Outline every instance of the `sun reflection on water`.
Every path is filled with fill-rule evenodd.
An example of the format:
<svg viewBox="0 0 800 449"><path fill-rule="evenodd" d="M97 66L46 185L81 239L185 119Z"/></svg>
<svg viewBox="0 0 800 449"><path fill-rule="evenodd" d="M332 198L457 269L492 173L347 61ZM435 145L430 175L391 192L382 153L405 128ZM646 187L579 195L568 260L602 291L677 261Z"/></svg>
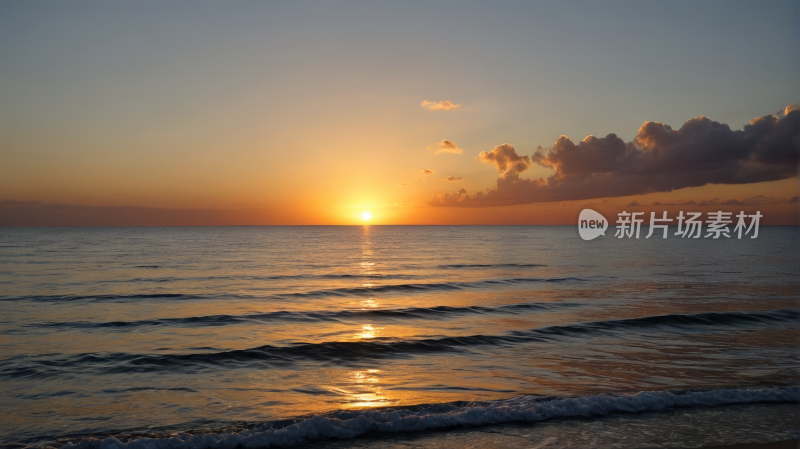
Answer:
<svg viewBox="0 0 800 449"><path fill-rule="evenodd" d="M361 248L361 255L362 261L360 262L361 272L362 275L369 275L373 273L375 264L373 260L374 253L370 235L369 227L365 227L362 237Z"/></svg>
<svg viewBox="0 0 800 449"><path fill-rule="evenodd" d="M381 381L378 376L381 370L376 369L354 371L349 373L349 378L353 385L355 391L349 392L349 396L347 402L347 406L355 408L376 407L383 406L396 401L388 398L383 392L383 388L377 384Z"/></svg>
<svg viewBox="0 0 800 449"><path fill-rule="evenodd" d="M378 306L378 302L374 299L376 298L369 298L369 299L361 301L360 304L363 310L364 309L377 308Z"/></svg>
<svg viewBox="0 0 800 449"><path fill-rule="evenodd" d="M379 330L375 328L370 324L366 324L361 327L361 331L354 336L358 339L372 339L376 337Z"/></svg>

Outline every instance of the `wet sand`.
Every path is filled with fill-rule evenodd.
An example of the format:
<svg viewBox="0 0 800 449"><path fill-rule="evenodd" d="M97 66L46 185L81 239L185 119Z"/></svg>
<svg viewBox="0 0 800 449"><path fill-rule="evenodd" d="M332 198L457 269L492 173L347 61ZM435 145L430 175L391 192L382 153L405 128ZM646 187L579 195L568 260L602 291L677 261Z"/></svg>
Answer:
<svg viewBox="0 0 800 449"><path fill-rule="evenodd" d="M720 446L708 446L718 449L796 449L800 448L800 440L794 439L785 441L766 443L743 444Z"/></svg>

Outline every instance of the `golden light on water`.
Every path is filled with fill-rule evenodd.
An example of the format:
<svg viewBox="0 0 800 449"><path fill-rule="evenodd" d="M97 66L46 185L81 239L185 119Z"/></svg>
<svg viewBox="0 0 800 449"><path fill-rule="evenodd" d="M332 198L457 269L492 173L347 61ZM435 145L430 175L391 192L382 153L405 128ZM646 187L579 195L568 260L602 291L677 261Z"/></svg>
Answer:
<svg viewBox="0 0 800 449"><path fill-rule="evenodd" d="M349 394L347 406L357 408L384 406L391 402L396 402L385 395L382 387L378 384L381 380L377 377L381 370L375 369L369 369L367 370L357 371L351 372L349 376L352 383L352 392Z"/></svg>
<svg viewBox="0 0 800 449"><path fill-rule="evenodd" d="M363 220L367 221L371 219L371 213L368 211L364 211L361 215L361 216Z"/></svg>
<svg viewBox="0 0 800 449"><path fill-rule="evenodd" d="M366 324L361 327L360 332L357 333L356 336L357 339L371 339L377 336L378 329L374 328L371 324Z"/></svg>
<svg viewBox="0 0 800 449"><path fill-rule="evenodd" d="M366 310L372 308L377 308L378 304L378 302L373 298L369 298L369 299L361 301L360 303L362 310Z"/></svg>

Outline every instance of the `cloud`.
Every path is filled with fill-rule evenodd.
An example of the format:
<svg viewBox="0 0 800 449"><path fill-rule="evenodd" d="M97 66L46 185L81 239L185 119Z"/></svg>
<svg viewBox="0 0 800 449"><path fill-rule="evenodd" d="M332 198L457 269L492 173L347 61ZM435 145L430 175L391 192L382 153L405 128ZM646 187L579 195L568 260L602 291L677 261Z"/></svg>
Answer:
<svg viewBox="0 0 800 449"><path fill-rule="evenodd" d="M746 204L735 199L733 199L720 203L723 205L744 205Z"/></svg>
<svg viewBox="0 0 800 449"><path fill-rule="evenodd" d="M428 149L435 152L435 154L446 153L463 154L463 150L456 145L453 141L445 139L440 142L435 142L427 146Z"/></svg>
<svg viewBox="0 0 800 449"><path fill-rule="evenodd" d="M733 199L720 204L727 205L747 205L754 206L772 204L794 203L798 203L798 197L796 196L792 198L783 198L779 199L772 197L766 197L762 195L759 195L740 201Z"/></svg>
<svg viewBox="0 0 800 449"><path fill-rule="evenodd" d="M419 105L423 108L433 111L446 111L457 110L463 106L460 104L455 104L450 101L445 100L443 101L430 101L426 99Z"/></svg>
<svg viewBox="0 0 800 449"><path fill-rule="evenodd" d="M422 172L423 174L428 175L435 174L435 170L431 169L426 169L422 170Z"/></svg>
<svg viewBox="0 0 800 449"><path fill-rule="evenodd" d="M702 207L739 205L744 206L754 206L768 204L776 204L797 202L796 199L786 199L788 198L778 199L759 195L742 201L731 199L727 201L721 202L719 197L706 200L702 200L698 202L694 200L685 201L681 201L673 203L665 203L655 202L650 206L685 206ZM625 207L641 206L642 205L635 200Z"/></svg>
<svg viewBox="0 0 800 449"><path fill-rule="evenodd" d="M494 164L500 174L513 172L517 173L525 171L531 164L531 159L527 156L521 156L517 155L516 151L512 145L506 143L495 147L492 151L488 152L482 151L475 159L488 164Z"/></svg>
<svg viewBox="0 0 800 449"><path fill-rule="evenodd" d="M777 200L776 198L768 197L762 195L758 195L753 197L742 200L747 204L774 204Z"/></svg>
<svg viewBox="0 0 800 449"><path fill-rule="evenodd" d="M448 182L452 182L459 181L463 179L463 177L461 177L447 176L446 178L441 181Z"/></svg>
<svg viewBox="0 0 800 449"><path fill-rule="evenodd" d="M691 200L687 201L679 201L676 203L665 203L662 205L667 206L699 206L702 204L696 204L698 203L694 200Z"/></svg>
<svg viewBox="0 0 800 449"><path fill-rule="evenodd" d="M407 186L409 184L405 182L399 182L397 185L401 187Z"/></svg>
<svg viewBox="0 0 800 449"><path fill-rule="evenodd" d="M719 203L719 199L718 197L710 200L704 200L697 204L699 206L709 206L718 205Z"/></svg>
<svg viewBox="0 0 800 449"><path fill-rule="evenodd" d="M760 205L790 203L797 202L797 196L791 199L783 198L779 199L771 197L766 197L762 195L758 195L741 201L734 199L719 203L717 198L701 202L697 206L731 205L756 206Z"/></svg>
<svg viewBox="0 0 800 449"><path fill-rule="evenodd" d="M665 206L693 206L698 204L693 200L688 200L690 201L671 203L664 203Z"/></svg>
<svg viewBox="0 0 800 449"><path fill-rule="evenodd" d="M782 117L772 114L752 119L742 130L733 130L727 125L702 117L690 119L679 130L658 122L644 122L633 141L625 142L614 134L601 137L589 136L577 143L562 135L551 148L540 148L530 157L518 156L511 145L505 144L488 153L480 153L478 160L494 164L500 174L495 187L470 195L440 194L430 200L428 205L439 206L485 207L493 206L615 197L661 192L710 184L743 184L779 180L796 176L800 143L800 110L792 110ZM532 163L553 169L554 173L549 178L527 179L518 176Z"/></svg>

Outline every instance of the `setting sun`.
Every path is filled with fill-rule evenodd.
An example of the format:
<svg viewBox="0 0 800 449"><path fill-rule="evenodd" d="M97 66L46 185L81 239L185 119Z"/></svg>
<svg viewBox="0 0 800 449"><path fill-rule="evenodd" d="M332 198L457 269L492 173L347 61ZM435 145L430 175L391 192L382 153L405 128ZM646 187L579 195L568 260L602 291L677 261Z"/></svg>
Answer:
<svg viewBox="0 0 800 449"><path fill-rule="evenodd" d="M675 447L800 449L800 64L800 0L642 2L444 0L435 2L281 2L236 0L196 6L197 1L0 1L0 306L0 334L11 336L0 357L0 447L63 449L249 447L505 447L524 444L552 447Z"/></svg>

